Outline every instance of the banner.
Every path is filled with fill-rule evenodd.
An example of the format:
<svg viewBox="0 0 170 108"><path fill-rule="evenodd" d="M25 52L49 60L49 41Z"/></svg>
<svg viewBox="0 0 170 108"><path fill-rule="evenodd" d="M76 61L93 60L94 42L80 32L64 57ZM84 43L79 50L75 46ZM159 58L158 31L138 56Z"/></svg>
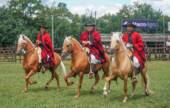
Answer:
<svg viewBox="0 0 170 108"><path fill-rule="evenodd" d="M132 22L135 26L136 25L137 28L146 29L153 29L154 30L158 28L158 23L156 21L144 20L132 19L134 20L123 20L122 25L124 27L126 27L128 22Z"/></svg>
<svg viewBox="0 0 170 108"><path fill-rule="evenodd" d="M170 31L170 22L168 22L168 31Z"/></svg>

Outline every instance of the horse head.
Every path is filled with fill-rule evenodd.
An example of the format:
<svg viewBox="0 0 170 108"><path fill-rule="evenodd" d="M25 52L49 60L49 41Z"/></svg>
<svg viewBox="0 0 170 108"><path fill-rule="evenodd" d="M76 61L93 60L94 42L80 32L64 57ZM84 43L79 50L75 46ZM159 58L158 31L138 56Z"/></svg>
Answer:
<svg viewBox="0 0 170 108"><path fill-rule="evenodd" d="M117 32L112 34L110 47L112 54L116 49L117 51L120 47L120 43L122 42L121 36L120 38L120 34L121 33Z"/></svg>
<svg viewBox="0 0 170 108"><path fill-rule="evenodd" d="M69 37L65 37L62 50L62 54L61 57L63 58L67 56L68 56L68 53L69 55L72 51L72 37L70 35Z"/></svg>
<svg viewBox="0 0 170 108"><path fill-rule="evenodd" d="M76 50L78 51L79 50L83 50L81 44L74 38L70 36L68 38L67 36L64 40L62 51L62 56L61 54L62 58L63 58L67 56Z"/></svg>
<svg viewBox="0 0 170 108"><path fill-rule="evenodd" d="M16 54L25 54L27 50L31 47L32 47L34 46L30 39L26 36L24 34L20 34L18 40L17 47ZM28 48L29 45L30 47Z"/></svg>

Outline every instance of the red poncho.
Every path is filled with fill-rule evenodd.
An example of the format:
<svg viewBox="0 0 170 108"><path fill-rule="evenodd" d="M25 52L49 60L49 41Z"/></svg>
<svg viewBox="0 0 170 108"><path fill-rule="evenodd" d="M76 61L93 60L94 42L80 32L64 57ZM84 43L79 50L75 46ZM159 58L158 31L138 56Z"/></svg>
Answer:
<svg viewBox="0 0 170 108"><path fill-rule="evenodd" d="M46 32L42 35L39 34L41 33L38 34L37 39L38 40L42 42L42 44L40 46L42 50L41 54L42 58L43 61L44 59L45 63L47 63L46 58L47 60L47 55L49 55L51 59L51 61L50 65L53 66L54 64L54 54L53 53L54 51L51 39L50 34L47 32Z"/></svg>
<svg viewBox="0 0 170 108"><path fill-rule="evenodd" d="M133 53L136 58L137 56L137 60L138 59L142 69L143 67L144 69L144 64L146 60L146 55L144 49L144 44L142 40L142 36L137 32L134 32L131 34L132 38L132 42L134 50ZM126 43L124 44L128 43L128 33L124 33L123 38L122 36L122 40Z"/></svg>
<svg viewBox="0 0 170 108"><path fill-rule="evenodd" d="M105 56L104 55L103 51L104 53L104 48L101 41L101 37L99 33L97 31L93 30L91 33L92 39L92 43L90 46L89 44L84 47L86 47L90 49L90 53L94 55L96 58L97 59L101 61L101 63L105 62L105 59L102 59L101 56ZM89 32L86 31L82 33L80 37L81 44L83 41L90 41L89 38Z"/></svg>

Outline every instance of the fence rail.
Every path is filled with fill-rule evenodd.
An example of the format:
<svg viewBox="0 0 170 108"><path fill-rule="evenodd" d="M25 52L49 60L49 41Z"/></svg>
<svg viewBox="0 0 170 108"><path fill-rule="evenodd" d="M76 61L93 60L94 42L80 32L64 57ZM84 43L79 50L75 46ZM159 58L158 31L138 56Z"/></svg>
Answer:
<svg viewBox="0 0 170 108"><path fill-rule="evenodd" d="M15 48L13 47L5 47L3 48L4 47L0 48L0 62L16 62Z"/></svg>

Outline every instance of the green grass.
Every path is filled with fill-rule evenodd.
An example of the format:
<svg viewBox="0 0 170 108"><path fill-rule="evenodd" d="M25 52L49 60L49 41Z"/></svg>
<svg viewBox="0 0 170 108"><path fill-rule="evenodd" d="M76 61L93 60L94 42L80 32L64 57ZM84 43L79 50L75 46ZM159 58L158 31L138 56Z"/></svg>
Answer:
<svg viewBox="0 0 170 108"><path fill-rule="evenodd" d="M61 89L57 90L55 79L51 84L49 90L44 90L45 83L50 77L49 71L44 74L40 73L35 75L32 79L37 81L38 83L29 87L28 93L24 93L22 92L24 85L24 72L22 68L21 64L17 63L18 64L12 63L1 63L0 66L0 108L170 108L170 62L160 61L155 61L153 62L149 62L149 72L151 88L155 93L150 96L144 96L143 89L140 80L137 86L137 89L135 97L129 98L127 103L122 103L123 95L123 85L121 80L118 80L118 84L112 83L112 87L111 94L107 97L103 97L102 94L103 90L104 80L100 81L94 93L90 93L90 87L94 81L88 79L86 75L85 77L81 91L81 96L77 99L74 98L78 78L70 78L76 83L70 87L66 87L66 85L61 74L60 67L58 69L58 73L60 73L60 77ZM131 83L129 82L129 88L128 86L129 95L131 92ZM68 67L68 62L67 65Z"/></svg>

